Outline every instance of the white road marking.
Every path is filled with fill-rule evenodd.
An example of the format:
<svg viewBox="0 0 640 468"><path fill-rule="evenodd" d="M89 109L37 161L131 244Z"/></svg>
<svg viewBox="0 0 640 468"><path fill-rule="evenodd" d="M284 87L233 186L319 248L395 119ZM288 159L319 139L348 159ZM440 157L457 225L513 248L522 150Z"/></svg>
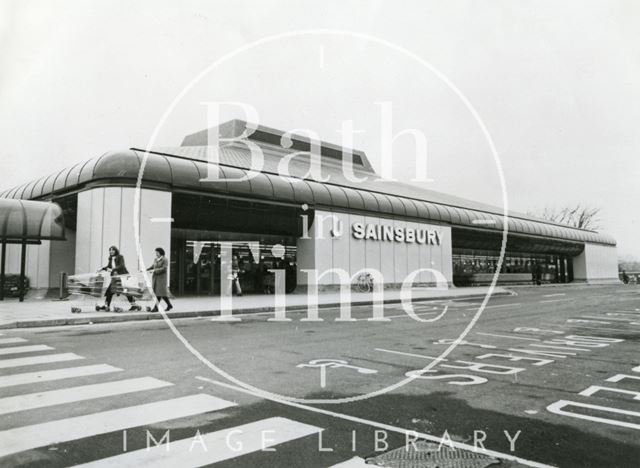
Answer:
<svg viewBox="0 0 640 468"><path fill-rule="evenodd" d="M485 306L485 309L489 308L493 308L512 307L516 307L521 306L521 303L514 303L510 304L490 305ZM477 310L477 308L467 308L469 309L464 309L467 310Z"/></svg>
<svg viewBox="0 0 640 468"><path fill-rule="evenodd" d="M540 300L539 303L554 303L556 302L571 301L575 299L571 298L564 298L562 299L544 300Z"/></svg>
<svg viewBox="0 0 640 468"><path fill-rule="evenodd" d="M166 387L174 384L149 377L142 377L73 387L50 391L13 396L0 399L0 414L5 414L56 405L93 399Z"/></svg>
<svg viewBox="0 0 640 468"><path fill-rule="evenodd" d="M556 294L551 294L543 295L543 297L549 297L564 296L567 294L565 293L554 293Z"/></svg>
<svg viewBox="0 0 640 468"><path fill-rule="evenodd" d="M26 346L17 346L4 348L0 348L0 355L4 355L26 353L40 351L52 350L56 349L46 345L28 345Z"/></svg>
<svg viewBox="0 0 640 468"><path fill-rule="evenodd" d="M404 313L405 314L401 314L392 316L385 316L385 318L390 318L388 319L395 318L410 318L410 316L408 314ZM418 316L427 315L431 315L439 313L437 312L432 312L434 311L430 312L416 313L414 315Z"/></svg>
<svg viewBox="0 0 640 468"><path fill-rule="evenodd" d="M640 316L638 319L631 318L633 319L628 319L614 318L607 316L581 316L580 318L594 319L606 321L628 322L632 322L636 320L640 320Z"/></svg>
<svg viewBox="0 0 640 468"><path fill-rule="evenodd" d="M410 353L398 351L379 348L375 348L376 351L402 355L421 358L435 360L439 358L435 357L425 355ZM447 361L447 359L442 359L442 361Z"/></svg>
<svg viewBox="0 0 640 468"><path fill-rule="evenodd" d="M17 385L32 384L40 382L60 380L70 378L89 376L122 371L122 369L104 364L93 365L34 372L0 376L0 388L3 388Z"/></svg>
<svg viewBox="0 0 640 468"><path fill-rule="evenodd" d="M365 459L358 457L353 457L353 458L337 464L331 466L330 468L371 468L373 465L366 463Z"/></svg>
<svg viewBox="0 0 640 468"><path fill-rule="evenodd" d="M3 442L0 446L0 457L36 448L126 429L127 428L153 424L163 421L185 417L235 406L234 403L212 396L203 394L188 396L91 414L11 429L0 432L0 438Z"/></svg>
<svg viewBox="0 0 640 468"><path fill-rule="evenodd" d="M510 335L497 334L478 332L476 332L477 335L488 336L498 337L505 338L521 340L532 341L540 341L539 339L529 338Z"/></svg>
<svg viewBox="0 0 640 468"><path fill-rule="evenodd" d="M8 338L0 339L0 345L9 344L20 343L27 342L28 340L18 337L14 337L12 338Z"/></svg>
<svg viewBox="0 0 640 468"><path fill-rule="evenodd" d="M321 432L321 428L280 417L273 417L262 420L209 433L201 434L201 438L193 437L134 451L84 464L78 466L99 468L131 466L187 466L191 467L206 466L228 460L275 446L287 442Z"/></svg>
<svg viewBox="0 0 640 468"><path fill-rule="evenodd" d="M305 410L310 412L327 415L337 419L341 419L382 429L392 432L403 434L405 436L410 435L417 438L438 443L442 442L442 435L437 436L425 433L417 432L400 427L361 418L316 407L279 399L273 399L272 401L288 406ZM555 468L552 466L522 458L513 455L490 450L484 450L483 454L504 460L515 461L524 465L536 468ZM234 390L247 394L265 398L261 393L256 393L241 387L200 376L197 376L196 379L215 385ZM471 445L455 441L451 441L453 447L463 450L476 452L478 448Z"/></svg>
<svg viewBox="0 0 640 468"><path fill-rule="evenodd" d="M62 353L60 354L54 354L20 358L8 359L0 360L0 369L23 366L66 361L85 359L84 357L71 353Z"/></svg>

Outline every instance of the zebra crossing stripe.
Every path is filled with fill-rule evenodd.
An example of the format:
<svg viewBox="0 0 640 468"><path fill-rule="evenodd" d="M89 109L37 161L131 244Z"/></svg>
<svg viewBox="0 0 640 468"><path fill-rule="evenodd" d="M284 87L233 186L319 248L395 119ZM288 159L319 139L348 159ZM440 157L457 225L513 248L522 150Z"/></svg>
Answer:
<svg viewBox="0 0 640 468"><path fill-rule="evenodd" d="M0 339L0 345L9 344L20 343L27 342L28 340L18 337L14 337L12 338L8 338Z"/></svg>
<svg viewBox="0 0 640 468"><path fill-rule="evenodd" d="M9 359L0 360L0 369L23 366L66 361L84 359L84 357L71 353L62 353L60 354L52 354L29 357Z"/></svg>
<svg viewBox="0 0 640 468"><path fill-rule="evenodd" d="M174 384L149 377L143 377L79 386L57 390L13 396L0 399L0 414L5 414L56 405L93 399L166 387Z"/></svg>
<svg viewBox="0 0 640 468"><path fill-rule="evenodd" d="M45 345L29 345L27 346L17 346L5 348L0 348L0 355L4 355L26 353L40 351L52 350L55 348Z"/></svg>
<svg viewBox="0 0 640 468"><path fill-rule="evenodd" d="M17 374L0 376L0 388L42 382L60 380L70 378L88 376L122 371L122 369L104 364L92 365L67 368Z"/></svg>
<svg viewBox="0 0 640 468"><path fill-rule="evenodd" d="M143 466L164 467L183 466L196 467L208 465L232 459L247 454L263 450L286 442L321 432L321 428L280 417L275 417L266 419L173 442L157 445L88 463L80 466L84 467L99 468L131 466ZM271 464L264 462L264 467Z"/></svg>
<svg viewBox="0 0 640 468"><path fill-rule="evenodd" d="M185 417L235 406L236 404L216 397L204 394L194 395L107 411L10 429L0 432L0 457L9 455L40 447L44 447L56 443L61 443L139 426L154 424L163 421Z"/></svg>
<svg viewBox="0 0 640 468"><path fill-rule="evenodd" d="M365 459L358 457L353 457L353 458L337 464L331 466L330 468L371 468L373 465L366 463Z"/></svg>

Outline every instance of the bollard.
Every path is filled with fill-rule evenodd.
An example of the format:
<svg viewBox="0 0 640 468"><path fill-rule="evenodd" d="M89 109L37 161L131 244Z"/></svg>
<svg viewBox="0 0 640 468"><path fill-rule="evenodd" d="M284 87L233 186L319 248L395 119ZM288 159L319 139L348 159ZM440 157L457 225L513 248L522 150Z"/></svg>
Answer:
<svg viewBox="0 0 640 468"><path fill-rule="evenodd" d="M67 273L63 271L59 273L60 277L59 296L60 301L66 298L69 294L68 295L67 282Z"/></svg>

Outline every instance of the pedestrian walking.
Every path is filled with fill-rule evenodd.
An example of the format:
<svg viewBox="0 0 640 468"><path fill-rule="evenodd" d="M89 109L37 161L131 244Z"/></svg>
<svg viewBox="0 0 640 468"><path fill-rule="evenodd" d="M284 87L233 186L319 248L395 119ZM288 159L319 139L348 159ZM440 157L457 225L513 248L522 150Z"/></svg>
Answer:
<svg viewBox="0 0 640 468"><path fill-rule="evenodd" d="M173 307L169 299L169 293L167 283L167 277L168 261L165 256L165 252L163 248L159 247L155 249L155 258L152 266L147 269L147 271L152 271L152 287L156 300L153 308L148 310L151 312L158 312L159 301L164 300L167 306L165 311L170 311Z"/></svg>
<svg viewBox="0 0 640 468"><path fill-rule="evenodd" d="M624 284L629 284L629 277L624 269L622 271L622 280Z"/></svg>
<svg viewBox="0 0 640 468"><path fill-rule="evenodd" d="M119 276L128 274L128 271L125 265L124 257L120 254L119 249L115 246L111 246L109 249L109 253L107 265L97 271L105 271L109 272L111 277L110 284L105 293L105 305L97 308L101 310L109 311L113 296L117 293L118 289L122 289L122 282ZM141 309L135 303L133 296L125 295L131 306L129 311L135 311Z"/></svg>

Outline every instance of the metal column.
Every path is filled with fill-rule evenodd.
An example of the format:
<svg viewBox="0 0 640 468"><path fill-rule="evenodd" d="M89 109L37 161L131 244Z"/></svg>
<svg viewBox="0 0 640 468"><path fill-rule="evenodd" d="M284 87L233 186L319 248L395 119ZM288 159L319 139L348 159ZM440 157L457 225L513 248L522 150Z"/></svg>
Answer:
<svg viewBox="0 0 640 468"><path fill-rule="evenodd" d="M2 241L1 254L2 258L0 264L0 300L4 300L5 277L6 252L6 241Z"/></svg>
<svg viewBox="0 0 640 468"><path fill-rule="evenodd" d="M25 289L24 285L25 281L25 272L26 250L27 245L25 240L22 241L21 248L20 273L19 284L19 301L23 303L25 293Z"/></svg>

